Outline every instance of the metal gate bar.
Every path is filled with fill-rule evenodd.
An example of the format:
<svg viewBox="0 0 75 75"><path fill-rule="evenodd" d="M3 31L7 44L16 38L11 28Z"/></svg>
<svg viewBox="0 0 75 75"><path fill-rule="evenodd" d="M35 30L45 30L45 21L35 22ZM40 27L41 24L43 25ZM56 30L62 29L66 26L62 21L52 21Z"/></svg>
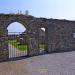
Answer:
<svg viewBox="0 0 75 75"><path fill-rule="evenodd" d="M17 57L26 56L27 54L27 48L28 44L27 46L26 34L19 32L9 32L8 35L8 40L9 54L9 58L13 58Z"/></svg>

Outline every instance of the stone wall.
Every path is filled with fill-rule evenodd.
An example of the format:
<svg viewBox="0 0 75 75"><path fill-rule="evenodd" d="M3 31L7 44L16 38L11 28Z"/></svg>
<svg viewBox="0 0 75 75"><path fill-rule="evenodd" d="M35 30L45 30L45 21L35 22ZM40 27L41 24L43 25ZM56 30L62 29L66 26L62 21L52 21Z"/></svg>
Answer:
<svg viewBox="0 0 75 75"><path fill-rule="evenodd" d="M74 26L75 22L74 21L70 21L60 20L53 20L53 24L52 22L51 25L48 26L48 42L49 40L48 45L48 51L50 52L54 51L52 52L56 51L58 52L61 51L68 51L75 50L75 38L73 38L73 33L75 33L75 24Z"/></svg>
<svg viewBox="0 0 75 75"><path fill-rule="evenodd" d="M26 16L27 15L10 14L0 14L0 61L8 60L9 58L9 52L8 45L7 41L8 39L7 35L8 33L7 29L8 25L14 22L18 22L23 24L26 27L27 31L28 36L27 34L28 40L27 38L28 42L28 48L27 55L30 56L39 55L38 40L39 40L38 38L39 32L39 28L43 28L41 27L45 28L45 37L46 49L45 51L50 53L53 52L68 51L75 50L75 38L73 37L73 33L75 33L75 21L62 20L54 19L38 18L34 17L30 15Z"/></svg>

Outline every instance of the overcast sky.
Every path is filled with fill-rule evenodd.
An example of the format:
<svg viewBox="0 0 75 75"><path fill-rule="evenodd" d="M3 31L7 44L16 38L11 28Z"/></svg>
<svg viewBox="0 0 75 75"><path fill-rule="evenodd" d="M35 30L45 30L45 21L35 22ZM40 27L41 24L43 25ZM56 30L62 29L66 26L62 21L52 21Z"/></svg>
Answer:
<svg viewBox="0 0 75 75"><path fill-rule="evenodd" d="M54 18L61 19L75 20L75 0L0 0L0 13L11 13L9 12L17 13L19 9L20 10L24 13L25 13L25 10L28 10L30 15L32 15L38 17Z"/></svg>

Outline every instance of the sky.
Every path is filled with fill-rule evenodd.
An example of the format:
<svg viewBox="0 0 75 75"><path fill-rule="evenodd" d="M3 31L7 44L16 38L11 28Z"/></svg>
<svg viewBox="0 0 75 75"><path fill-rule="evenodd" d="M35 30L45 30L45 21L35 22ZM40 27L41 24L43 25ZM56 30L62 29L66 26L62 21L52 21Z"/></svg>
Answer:
<svg viewBox="0 0 75 75"><path fill-rule="evenodd" d="M21 13L25 13L26 10L28 10L30 15L37 17L42 17L49 18L60 19L75 20L75 0L0 0L0 13L17 13L19 9L21 11L23 12Z"/></svg>

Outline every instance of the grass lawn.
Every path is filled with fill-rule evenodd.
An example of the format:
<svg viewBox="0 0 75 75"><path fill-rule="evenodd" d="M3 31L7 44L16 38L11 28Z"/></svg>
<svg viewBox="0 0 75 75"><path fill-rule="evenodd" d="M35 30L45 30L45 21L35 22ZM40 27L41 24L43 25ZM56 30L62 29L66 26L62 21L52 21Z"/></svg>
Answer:
<svg viewBox="0 0 75 75"><path fill-rule="evenodd" d="M15 47L16 48L22 51L26 51L27 49L27 45L20 45L18 44L20 43L15 40L9 40L9 43Z"/></svg>
<svg viewBox="0 0 75 75"><path fill-rule="evenodd" d="M26 51L27 49L27 45L19 45L20 43L15 40L8 40L10 41L8 42L16 48L20 50L21 51ZM39 49L45 49L45 44L39 44Z"/></svg>
<svg viewBox="0 0 75 75"><path fill-rule="evenodd" d="M45 44L39 44L39 49L45 49Z"/></svg>

